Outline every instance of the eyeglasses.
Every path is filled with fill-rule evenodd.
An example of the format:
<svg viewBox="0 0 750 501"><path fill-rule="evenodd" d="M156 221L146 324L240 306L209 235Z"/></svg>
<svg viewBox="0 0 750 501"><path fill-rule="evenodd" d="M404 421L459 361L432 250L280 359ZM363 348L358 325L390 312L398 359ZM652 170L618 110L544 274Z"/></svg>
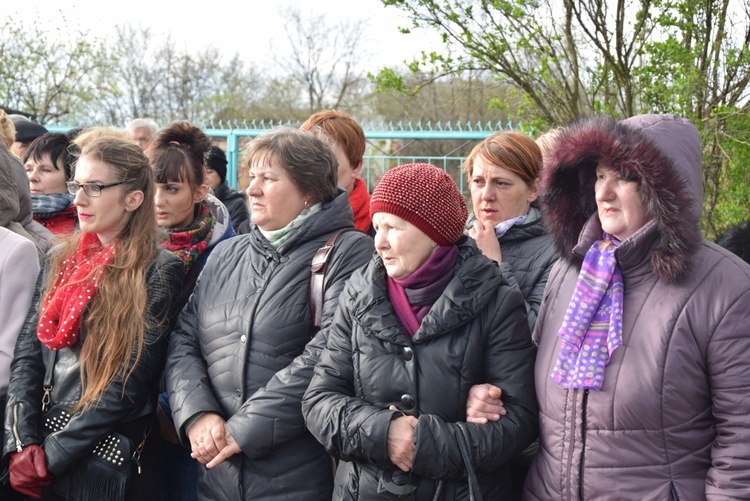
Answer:
<svg viewBox="0 0 750 501"><path fill-rule="evenodd" d="M68 192L72 195L76 196L81 188L88 197L99 197L104 189L132 182L136 180L136 178L131 178L121 181L103 185L92 183L85 183L81 184L74 181L70 181L66 182Z"/></svg>

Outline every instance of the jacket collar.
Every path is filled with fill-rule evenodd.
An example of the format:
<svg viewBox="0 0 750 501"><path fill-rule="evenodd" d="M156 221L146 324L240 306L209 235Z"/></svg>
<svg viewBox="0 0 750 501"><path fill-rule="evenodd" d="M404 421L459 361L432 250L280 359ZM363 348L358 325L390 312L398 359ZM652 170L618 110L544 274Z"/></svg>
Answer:
<svg viewBox="0 0 750 501"><path fill-rule="evenodd" d="M371 336L404 346L446 334L477 316L494 296L499 285L507 283L498 268L478 251L473 240L464 237L459 243L459 253L454 276L422 322L411 341L401 325L388 297L385 267L377 253L364 271L364 278L361 282L362 287L355 296L349 298L349 307L353 318L362 328L366 336Z"/></svg>
<svg viewBox="0 0 750 501"><path fill-rule="evenodd" d="M310 216L288 239L276 249L271 246L254 223L250 225L250 231L256 243L264 250L277 257L284 256L303 243L316 239L327 238L332 233L341 229L353 227L353 214L347 193L340 189L338 195L332 200L323 204L321 210Z"/></svg>

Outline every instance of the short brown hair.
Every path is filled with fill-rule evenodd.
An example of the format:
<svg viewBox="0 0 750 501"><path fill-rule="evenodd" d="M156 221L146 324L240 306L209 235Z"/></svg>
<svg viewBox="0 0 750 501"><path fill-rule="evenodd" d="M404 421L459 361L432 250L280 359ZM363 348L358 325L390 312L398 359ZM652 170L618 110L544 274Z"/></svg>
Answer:
<svg viewBox="0 0 750 501"><path fill-rule="evenodd" d="M292 181L302 194L309 197L311 204L330 201L338 195L338 162L332 149L325 139L317 137L311 133L288 127L279 127L270 132L260 135L248 143L246 150L248 167L264 158L277 161L282 168L289 173Z"/></svg>
<svg viewBox="0 0 750 501"><path fill-rule="evenodd" d="M328 135L341 147L350 163L353 169L359 166L362 162L366 146L366 142L364 132L360 125L351 117L345 113L334 110L325 110L312 115L300 126L300 130L307 131L312 131L319 129Z"/></svg>
<svg viewBox="0 0 750 501"><path fill-rule="evenodd" d="M540 176L542 164L542 155L539 146L528 136L522 133L513 131L505 131L493 134L475 146L463 164L463 170L469 180L471 179L473 166L476 160L480 157L490 163L501 167L518 175L528 186L532 186Z"/></svg>

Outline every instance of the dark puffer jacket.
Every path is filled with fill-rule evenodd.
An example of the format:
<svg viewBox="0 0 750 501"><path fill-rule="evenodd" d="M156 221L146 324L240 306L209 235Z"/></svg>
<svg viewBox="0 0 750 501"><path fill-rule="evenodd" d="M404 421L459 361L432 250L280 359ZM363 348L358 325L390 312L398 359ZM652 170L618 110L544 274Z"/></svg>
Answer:
<svg viewBox="0 0 750 501"><path fill-rule="evenodd" d="M302 352L314 333L311 320L308 287L313 256L333 233L353 225L352 212L344 192L308 218L286 242L275 249L252 224L249 234L236 237L219 245L209 258L171 337L166 373L167 386L175 424L183 441L187 444L185 424L203 412L216 412L226 420L228 429L243 451L210 470L202 468L198 486L199 498L227 501L258 499L291 500L330 500L332 486L331 463L323 448L304 427L299 403L308 383L266 387L274 374L286 368ZM368 261L373 251L372 240L362 232L346 232L338 239L326 273L322 326L329 324L345 282L353 271Z"/></svg>
<svg viewBox="0 0 750 501"><path fill-rule="evenodd" d="M503 261L499 264L500 269L510 285L520 289L524 297L530 330L533 331L549 274L558 257L557 252L543 222L540 211L534 207L530 207L527 219L524 223L512 226L499 240ZM476 217L473 213L467 223L467 229L471 228Z"/></svg>
<svg viewBox="0 0 750 501"><path fill-rule="evenodd" d="M65 428L48 436L43 444L48 470L58 477L65 474L82 457L90 453L99 440L113 431L122 431L129 423L154 414L159 380L164 366L167 344L167 336L178 313L176 290L180 289L184 275L182 264L175 256L159 247L154 261L146 270L148 296L147 313L159 322L145 333L145 346L136 366L125 384L123 399L123 382L120 377L104 391L98 404L75 415ZM15 354L12 364L5 425L5 439L3 457L7 464L9 454L27 445L41 443L39 432L43 386L48 350L37 338L38 310L42 282L40 278L32 306L16 345ZM80 361L81 338L71 347L58 350L55 358L52 382L51 405L62 404L70 406L79 400L81 392ZM130 436L137 443L139 437Z"/></svg>
<svg viewBox="0 0 750 501"><path fill-rule="evenodd" d="M507 285L497 267L479 252L473 240L463 237L453 278L424 319L412 339L404 331L388 297L386 275L382 260L376 256L365 269L355 273L344 291L334 322L328 332L328 341L302 404L307 426L331 454L341 459L337 473L334 499L363 500L401 498L378 487L396 468L388 458L387 445L390 421L400 413L388 410L390 404L419 419L415 432L416 448L413 463L413 477L418 483L413 499L433 500L439 479L443 479L443 500L467 499L466 469L459 448L457 422L465 421L468 391L473 384L488 382L501 387L507 415L501 421L483 425L469 424L474 463L485 499L503 499L509 484L505 462L529 444L537 435L537 410L532 377L534 349L529 335L521 293Z"/></svg>
<svg viewBox="0 0 750 501"><path fill-rule="evenodd" d="M237 233L239 227L249 219L249 212L247 195L241 191L232 189L225 180L214 191L214 196L219 199L226 208L230 216L232 226Z"/></svg>
<svg viewBox="0 0 750 501"><path fill-rule="evenodd" d="M570 127L561 137L547 165L545 218L563 259L552 270L535 331L539 344L535 376L540 409L540 450L527 478L525 500L573 499L600 500L623 499L658 500L750 499L750 330L750 267L737 257L700 237L698 226L702 196L701 152L698 132L689 121L667 115L645 115L619 123L601 118ZM623 345L615 350L605 370L602 390L562 389L550 377L562 343L557 335L576 283L584 254L602 234L594 196L595 167L600 160L624 178L638 183L638 191L652 220L620 245L615 253L624 280Z"/></svg>

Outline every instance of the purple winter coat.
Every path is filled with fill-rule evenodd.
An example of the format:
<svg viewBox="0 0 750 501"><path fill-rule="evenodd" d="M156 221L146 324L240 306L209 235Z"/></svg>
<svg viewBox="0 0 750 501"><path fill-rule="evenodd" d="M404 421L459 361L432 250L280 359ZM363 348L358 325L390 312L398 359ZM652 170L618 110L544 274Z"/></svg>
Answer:
<svg viewBox="0 0 750 501"><path fill-rule="evenodd" d="M561 259L550 274L533 338L539 343L535 374L540 410L540 450L527 477L524 499L652 500L750 499L750 267L736 256L700 237L699 221L702 198L701 150L698 132L689 121L669 115L646 115L619 122L597 117L574 125L563 134L545 168L546 195L543 210ZM600 159L628 180L636 181L643 205L652 220L620 245L615 253L624 279L623 345L612 352L601 391L561 388L550 377L561 343L557 334L574 289L584 254L602 234L594 197L594 170Z"/></svg>

